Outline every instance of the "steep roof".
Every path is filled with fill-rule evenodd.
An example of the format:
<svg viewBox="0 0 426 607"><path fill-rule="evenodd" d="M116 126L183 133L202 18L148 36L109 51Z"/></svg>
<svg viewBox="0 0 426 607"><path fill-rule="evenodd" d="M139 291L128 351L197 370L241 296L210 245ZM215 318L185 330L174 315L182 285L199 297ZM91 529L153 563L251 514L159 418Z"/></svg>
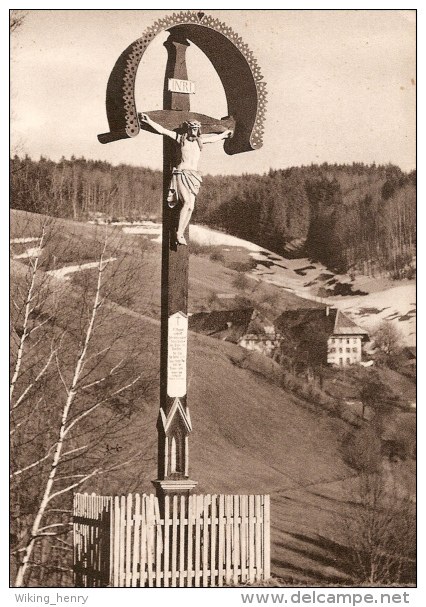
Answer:
<svg viewBox="0 0 426 607"><path fill-rule="evenodd" d="M308 330L324 330L331 334L333 332L337 311L336 309L329 309L328 316L325 308L312 308L310 309L303 309L289 310L284 312L275 320L275 324L279 330L285 334L286 331L299 332Z"/></svg>
<svg viewBox="0 0 426 607"><path fill-rule="evenodd" d="M248 331L254 310L253 307L233 310L225 310L197 313L189 316L189 329L193 331L214 337L237 344L240 340Z"/></svg>
<svg viewBox="0 0 426 607"><path fill-rule="evenodd" d="M369 332L360 327L340 310L338 310L336 316L333 334L338 335L358 335L367 336Z"/></svg>
<svg viewBox="0 0 426 607"><path fill-rule="evenodd" d="M276 328L284 334L289 331L296 333L304 332L303 334L308 335L310 331L323 331L330 335L352 335L367 336L368 332L360 327L341 311L334 308L315 308L311 309L303 309L284 311L275 321Z"/></svg>

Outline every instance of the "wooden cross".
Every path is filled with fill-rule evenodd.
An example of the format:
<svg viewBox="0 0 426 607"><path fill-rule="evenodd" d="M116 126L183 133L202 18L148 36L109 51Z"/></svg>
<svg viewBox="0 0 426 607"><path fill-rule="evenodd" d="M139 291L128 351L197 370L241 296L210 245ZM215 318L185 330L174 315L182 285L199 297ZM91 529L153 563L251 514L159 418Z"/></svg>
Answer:
<svg viewBox="0 0 426 607"><path fill-rule="evenodd" d="M176 245L176 230L179 217L179 208L170 209L167 200L172 171L179 161L177 143L165 136L163 142L163 217L161 295L161 334L160 413L157 426L158 434L158 478L154 483L161 504L165 495L189 494L197 482L189 480L188 434L192 430L186 392L186 361L188 325L187 319L188 305L188 270L189 254L188 247ZM190 94L170 91L168 85L169 79L187 80L186 53L189 43L178 35L171 33L165 44L168 53L163 94L163 111L146 112L151 119L169 130L177 130L186 121L198 120L204 133L219 133L236 126L232 118L217 119L190 111ZM179 320L183 326L184 338L175 337ZM141 122L141 129L153 130L147 125ZM188 228L184 238L189 242ZM173 356L178 359L173 364Z"/></svg>
<svg viewBox="0 0 426 607"><path fill-rule="evenodd" d="M97 136L102 144L136 136L141 129L156 132L145 122L138 119L134 97L136 72L143 54L157 33L167 30L170 34L165 44L168 53L163 94L163 110L145 113L155 122L172 131L179 129L184 122L198 120L203 133L221 133L228 129L234 131L234 137L226 140L224 147L227 154L235 154L261 148L266 98L265 83L253 55L241 38L225 24L201 11L197 12L188 11L171 15L159 20L121 54L112 71L108 82L106 104L110 132ZM186 377L188 322L188 247L176 245L176 231L180 208L169 208L167 198L173 169L178 163L178 146L170 137L163 137L163 229L162 246L160 411L157 424L158 436L158 477L154 484L162 507L165 495L188 495L197 482L189 480L188 436L192 429L186 394ZM220 78L226 94L229 117L218 119L189 111L191 86L187 79L186 54L189 39L206 54ZM177 84L169 90L169 79Z"/></svg>

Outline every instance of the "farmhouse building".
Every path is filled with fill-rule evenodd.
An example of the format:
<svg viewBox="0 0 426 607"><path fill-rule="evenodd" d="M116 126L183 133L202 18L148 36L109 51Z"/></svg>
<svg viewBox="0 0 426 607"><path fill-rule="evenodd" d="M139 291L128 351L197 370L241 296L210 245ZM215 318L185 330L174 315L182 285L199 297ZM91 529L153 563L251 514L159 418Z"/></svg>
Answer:
<svg viewBox="0 0 426 607"><path fill-rule="evenodd" d="M245 308L241 309L227 310L197 313L189 316L189 330L207 335L226 341L237 344L249 350L257 351L269 356L273 355L280 342L280 338L273 324L252 308Z"/></svg>
<svg viewBox="0 0 426 607"><path fill-rule="evenodd" d="M328 364L340 366L346 366L361 362L362 350L362 342L368 339L368 332L361 328L341 311L334 308L321 308L290 310L285 312L276 319L275 325L282 337L282 349L290 356L305 364Z"/></svg>

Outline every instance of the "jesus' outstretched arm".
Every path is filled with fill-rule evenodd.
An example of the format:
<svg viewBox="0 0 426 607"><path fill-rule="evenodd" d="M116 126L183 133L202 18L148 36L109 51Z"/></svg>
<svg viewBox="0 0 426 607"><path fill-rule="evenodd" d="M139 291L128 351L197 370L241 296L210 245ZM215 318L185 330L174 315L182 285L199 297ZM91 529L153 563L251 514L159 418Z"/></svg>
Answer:
<svg viewBox="0 0 426 607"><path fill-rule="evenodd" d="M177 132L169 130L152 120L147 114L141 113L139 116L140 120L150 126L160 134L167 136L177 141Z"/></svg>
<svg viewBox="0 0 426 607"><path fill-rule="evenodd" d="M232 137L233 133L233 131L229 129L228 129L223 132L218 134L205 134L201 135L201 139L203 144L208 143L212 143L226 139Z"/></svg>

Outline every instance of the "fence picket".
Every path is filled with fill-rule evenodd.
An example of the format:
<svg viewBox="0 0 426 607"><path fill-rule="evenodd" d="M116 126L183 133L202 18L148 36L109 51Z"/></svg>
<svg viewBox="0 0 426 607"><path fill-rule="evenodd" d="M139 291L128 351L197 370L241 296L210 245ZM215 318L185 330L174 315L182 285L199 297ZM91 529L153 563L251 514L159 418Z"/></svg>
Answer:
<svg viewBox="0 0 426 607"><path fill-rule="evenodd" d="M180 525L179 532L179 586L184 588L185 578L185 530L186 500L183 494L180 499L180 517L179 521Z"/></svg>
<svg viewBox="0 0 426 607"><path fill-rule="evenodd" d="M114 587L119 587L119 563L120 541L120 505L119 498L117 495L114 500L114 542L113 565L113 573Z"/></svg>
<svg viewBox="0 0 426 607"><path fill-rule="evenodd" d="M241 495L240 513L241 517L240 534L240 541L241 563L241 582L243 583L247 581L247 540L246 542L247 534L247 516L248 496L244 495Z"/></svg>
<svg viewBox="0 0 426 607"><path fill-rule="evenodd" d="M225 536L225 580L228 585L231 583L232 579L232 519L231 521L232 513L232 496L226 495L225 498L226 515Z"/></svg>
<svg viewBox="0 0 426 607"><path fill-rule="evenodd" d="M155 551L154 546L155 542L154 533L154 511L153 506L154 496L150 493L149 500L145 502L146 508L146 520L147 544L147 554L148 576L148 586L153 588L154 570L154 557Z"/></svg>
<svg viewBox="0 0 426 607"><path fill-rule="evenodd" d="M177 495L174 495L172 505L172 523L171 546L171 586L176 588L177 584L176 576L177 566L177 546L178 518L177 514L178 504L178 500Z"/></svg>
<svg viewBox="0 0 426 607"><path fill-rule="evenodd" d="M87 568L86 543L87 545L87 528L84 524L81 540L81 559L84 570ZM86 494L84 493L81 497L81 513L84 518L87 518L86 513ZM82 579L82 583L85 587L87 584L87 575L83 574Z"/></svg>
<svg viewBox="0 0 426 607"><path fill-rule="evenodd" d="M154 514L155 526L157 531L156 536L156 557L155 562L156 568L155 572L156 580L156 587L161 587L162 557L162 531L161 518L160 516L158 499L154 499L153 495L154 509Z"/></svg>
<svg viewBox="0 0 426 607"><path fill-rule="evenodd" d="M138 492L135 496L134 523L133 546L132 568L131 581L131 586L136 588L138 579L138 558L140 550L139 548L140 536L140 525L141 521L140 512L140 496ZM140 578L140 571L139 573L139 580Z"/></svg>
<svg viewBox="0 0 426 607"><path fill-rule="evenodd" d="M210 572L209 567L209 536L210 538L209 529L210 529L209 522L209 508L211 501L211 495L201 496L204 502L202 510L203 540L202 570L202 583L203 587L208 587L208 580Z"/></svg>
<svg viewBox="0 0 426 607"><path fill-rule="evenodd" d="M248 534L249 556L249 568L248 581L253 584L254 580L254 544L255 540L254 527L254 496L250 494L249 498L248 519Z"/></svg>
<svg viewBox="0 0 426 607"><path fill-rule="evenodd" d="M78 548L79 544L79 526L75 519L75 515L73 521L73 560L74 580L74 584L77 588L79 585L79 575L77 572L77 566L79 562L79 552ZM73 511L74 515L78 512L78 507L79 495L75 494L73 498Z"/></svg>
<svg viewBox="0 0 426 607"><path fill-rule="evenodd" d="M193 582L193 577L194 573L193 562L193 518L194 502L195 496L188 496L188 513L187 536L187 552L188 556L187 567L187 586L192 588Z"/></svg>
<svg viewBox="0 0 426 607"><path fill-rule="evenodd" d="M263 527L264 533L264 560L263 564L264 570L264 579L270 579L270 496L265 494L264 499Z"/></svg>
<svg viewBox="0 0 426 607"><path fill-rule="evenodd" d="M211 519L210 536L210 585L215 587L216 575L216 542L217 532L216 534L217 526L217 512L216 508L217 504L217 496L213 495L211 498L211 511L210 515Z"/></svg>
<svg viewBox="0 0 426 607"><path fill-rule="evenodd" d="M218 551L218 585L219 587L223 586L224 578L224 568L223 568L225 548L225 529L224 510L225 498L224 494L219 496L218 534L219 538Z"/></svg>
<svg viewBox="0 0 426 607"><path fill-rule="evenodd" d="M88 566L89 575L88 576L88 583L89 587L92 587L93 578L92 577L92 535L93 527L89 526L87 530L86 550ZM88 518L92 519L91 505L91 501L88 494L86 494L87 516Z"/></svg>
<svg viewBox="0 0 426 607"><path fill-rule="evenodd" d="M99 526L92 526L92 530L91 545L92 549L91 554L92 578L92 587L98 587L98 579L95 574L97 569L98 549L98 544L97 542L99 530ZM96 494L92 492L90 501L92 505L92 517L96 522L98 519L97 507L96 500Z"/></svg>
<svg viewBox="0 0 426 607"><path fill-rule="evenodd" d="M115 498L111 496L109 499L109 516L110 534L109 559L109 585L114 586L114 576L115 560L114 561L115 550Z"/></svg>
<svg viewBox="0 0 426 607"><path fill-rule="evenodd" d="M262 578L261 553L261 496L256 494L255 499L255 510L256 522L255 527L256 531L255 536L255 544L256 566L256 573L255 577L256 581L260 581Z"/></svg>
<svg viewBox="0 0 426 607"><path fill-rule="evenodd" d="M169 574L170 564L169 560L170 522L170 498L167 494L165 497L164 522L164 546L163 553L164 551L163 568L163 583L164 587L169 587Z"/></svg>
<svg viewBox="0 0 426 607"><path fill-rule="evenodd" d="M133 496L131 493L127 495L126 504L126 515L125 526L126 530L125 539L125 586L130 588L131 584L131 552L132 530L133 517L132 516Z"/></svg>
<svg viewBox="0 0 426 607"><path fill-rule="evenodd" d="M233 571L233 581L235 585L237 584L239 579L240 558L240 554L239 531L240 533L239 514L240 509L239 506L239 496L234 494L233 499L233 518L232 516L233 523L233 553L232 557Z"/></svg>
<svg viewBox="0 0 426 607"><path fill-rule="evenodd" d="M196 495L194 496L195 506L195 515L194 519L195 529L195 575L194 586L199 588L200 584L200 510L201 512L200 496Z"/></svg>
<svg viewBox="0 0 426 607"><path fill-rule="evenodd" d="M124 587L125 581L125 540L126 522L125 518L126 514L126 500L125 496L121 496L120 503L120 542L119 565L119 579L120 587Z"/></svg>
<svg viewBox="0 0 426 607"><path fill-rule="evenodd" d="M145 587L146 582L147 570L146 572L147 564L147 553L149 549L149 545L147 531L146 512L146 508L147 496L143 494L141 502L141 509L140 518L141 522L140 533L140 560L139 564L140 580L140 587Z"/></svg>

